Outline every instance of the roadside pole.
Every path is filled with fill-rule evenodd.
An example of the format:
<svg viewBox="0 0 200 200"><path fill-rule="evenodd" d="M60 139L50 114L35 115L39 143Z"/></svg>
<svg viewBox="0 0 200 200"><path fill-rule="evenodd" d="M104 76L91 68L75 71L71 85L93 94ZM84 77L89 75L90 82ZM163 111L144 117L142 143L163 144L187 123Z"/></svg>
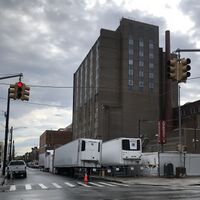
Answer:
<svg viewBox="0 0 200 200"><path fill-rule="evenodd" d="M181 116L181 107L180 103L181 105L180 100L180 86L178 83L178 113L179 117L178 115L179 127L179 141L180 149L179 153L180 157L180 167L183 167L183 164L182 159L183 161L182 156L182 131Z"/></svg>
<svg viewBox="0 0 200 200"><path fill-rule="evenodd" d="M7 159L7 151L8 141L9 125L9 120L10 104L10 87L8 90L7 108L6 117L5 135L4 150L3 166L2 169L2 175L5 176L5 172ZM23 75L23 73L19 73L19 74L12 75L1 77L0 76L0 80L6 79L10 78L19 77L20 81L21 79L21 78Z"/></svg>
<svg viewBox="0 0 200 200"><path fill-rule="evenodd" d="M8 93L7 106L6 119L5 134L4 154L3 164L2 173L3 177L5 174L6 165L7 159L7 146L8 140L9 124L9 120L10 104L10 96L9 98L10 89L8 89Z"/></svg>

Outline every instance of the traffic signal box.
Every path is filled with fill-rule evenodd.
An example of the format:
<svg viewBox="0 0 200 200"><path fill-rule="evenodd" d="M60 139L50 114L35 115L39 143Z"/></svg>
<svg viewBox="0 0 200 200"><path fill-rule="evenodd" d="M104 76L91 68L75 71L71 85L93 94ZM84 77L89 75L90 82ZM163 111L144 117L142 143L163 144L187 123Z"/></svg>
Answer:
<svg viewBox="0 0 200 200"><path fill-rule="evenodd" d="M18 82L17 84L16 82L17 86L16 97L17 99L21 99L23 94L23 83L22 82Z"/></svg>
<svg viewBox="0 0 200 200"><path fill-rule="evenodd" d="M178 62L176 58L174 58L170 60L167 62L168 67L167 68L168 78L173 80L177 80L177 64Z"/></svg>
<svg viewBox="0 0 200 200"><path fill-rule="evenodd" d="M10 85L10 92L9 97L15 100L17 99L21 99L22 101L24 100L28 101L29 100L30 88L29 86L25 86L27 85L25 84L20 81L18 82Z"/></svg>
<svg viewBox="0 0 200 200"><path fill-rule="evenodd" d="M187 78L191 76L191 73L189 72L191 69L190 65L187 65L191 63L191 61L188 57L187 59L184 58L180 59L174 58L172 59L167 62L168 68L167 67L168 74L168 78L178 82L180 83L181 82L186 82Z"/></svg>
<svg viewBox="0 0 200 200"><path fill-rule="evenodd" d="M178 81L181 82L186 82L187 78L191 76L191 73L189 71L191 70L191 66L187 64L190 64L191 62L191 61L188 57L187 59L183 58L180 60L178 72Z"/></svg>
<svg viewBox="0 0 200 200"><path fill-rule="evenodd" d="M17 85L15 84L11 84L9 90L9 97L15 100L16 98L16 97L17 93L16 95L17 89Z"/></svg>
<svg viewBox="0 0 200 200"><path fill-rule="evenodd" d="M23 85L23 91L21 100L29 101L27 100L29 100L30 88L30 87L24 84Z"/></svg>

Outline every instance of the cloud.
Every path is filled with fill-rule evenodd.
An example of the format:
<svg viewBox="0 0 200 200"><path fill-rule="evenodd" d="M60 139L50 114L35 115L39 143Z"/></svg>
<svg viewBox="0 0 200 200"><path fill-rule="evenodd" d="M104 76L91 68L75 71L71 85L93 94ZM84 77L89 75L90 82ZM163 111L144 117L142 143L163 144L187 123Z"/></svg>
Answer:
<svg viewBox="0 0 200 200"><path fill-rule="evenodd" d="M86 0L82 1L72 0L59 0L49 1L45 0L25 1L5 0L7 1L0 1L0 46L1 76L8 74L14 74L22 72L24 75L22 81L31 86L29 102L24 102L17 100L11 101L10 116L10 126L17 127L21 126L29 128L16 130L16 147L20 148L20 152L23 152L23 145L27 146L26 141L22 141L23 138L30 141L35 141L47 129L57 129L69 125L72 121L73 87L73 74L77 69L88 52L99 36L101 28L116 30L122 17L153 24L159 26L160 38L160 46L164 47L164 32L169 27L169 23L164 15L169 13L176 5L174 1L164 2L158 1L159 9L153 5L150 10L145 1L121 0L116 1L112 0ZM171 32L172 45L172 49L190 47L196 47L196 42L187 33ZM7 99L7 90L9 86L1 83L9 84L17 82L19 78L0 80L1 93L0 96L1 111L6 111ZM195 23L194 32L196 38L197 36L199 19L196 17L198 13L196 8L192 6L188 14ZM197 68L199 60L196 54L192 54L192 76L199 73ZM182 0L180 5L183 13L190 2L186 0ZM42 86L65 86L70 88L61 88L39 87ZM0 119L1 124L5 124L5 119L2 113ZM161 15L162 9L166 9ZM0 139L4 134L3 130ZM46 106L40 105L45 103ZM195 13L192 13L193 9Z"/></svg>
<svg viewBox="0 0 200 200"><path fill-rule="evenodd" d="M191 30L193 33L193 37L192 39L196 41L198 40L199 41L200 39L199 33L200 31L200 21L199 16L200 2L197 0L182 0L180 3L179 7L183 13L185 15L189 16L193 22L194 24ZM198 41L198 45L200 45L200 44ZM184 30L184 27L183 28Z"/></svg>

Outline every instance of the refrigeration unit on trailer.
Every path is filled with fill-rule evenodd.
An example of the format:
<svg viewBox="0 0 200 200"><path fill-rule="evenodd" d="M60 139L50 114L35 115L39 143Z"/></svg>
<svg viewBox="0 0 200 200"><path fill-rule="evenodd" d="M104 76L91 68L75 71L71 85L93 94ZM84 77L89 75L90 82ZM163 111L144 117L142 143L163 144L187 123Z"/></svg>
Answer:
<svg viewBox="0 0 200 200"><path fill-rule="evenodd" d="M59 173L66 172L70 170L70 173L74 172L74 169L89 168L97 168L101 166L101 162L102 144L102 140L79 138L79 139L75 140L60 147L55 150L54 161L54 166L55 170Z"/></svg>
<svg viewBox="0 0 200 200"><path fill-rule="evenodd" d="M106 167L109 170L115 170L119 171L123 169L125 169L125 171L129 170L134 171L138 167L142 152L141 139L139 138L119 138L111 140L102 143L102 166Z"/></svg>
<svg viewBox="0 0 200 200"><path fill-rule="evenodd" d="M45 162L44 164L45 160L45 153L40 153L39 156L39 160L38 165L39 163L39 168L42 168L43 170L44 166Z"/></svg>
<svg viewBox="0 0 200 200"><path fill-rule="evenodd" d="M44 169L45 171L49 171L52 172L53 171L52 166L53 168L53 158L54 150L48 150L45 152L44 165Z"/></svg>

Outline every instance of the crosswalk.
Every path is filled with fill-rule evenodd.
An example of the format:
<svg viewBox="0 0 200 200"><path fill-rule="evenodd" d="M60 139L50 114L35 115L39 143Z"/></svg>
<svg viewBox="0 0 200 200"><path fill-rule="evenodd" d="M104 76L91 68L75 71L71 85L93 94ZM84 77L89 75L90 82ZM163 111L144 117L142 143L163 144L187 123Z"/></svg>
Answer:
<svg viewBox="0 0 200 200"><path fill-rule="evenodd" d="M98 188L113 187L129 187L130 185L122 183L114 182L105 182L101 181L93 182L87 182L87 183L79 181L78 181L71 183L72 182L67 182L59 183L53 182L48 184L40 183L35 184L13 185L7 185L7 191L14 192L12 191L23 190L28 190L26 191L37 189L45 190L52 189L72 188L79 187L90 188L94 187Z"/></svg>

